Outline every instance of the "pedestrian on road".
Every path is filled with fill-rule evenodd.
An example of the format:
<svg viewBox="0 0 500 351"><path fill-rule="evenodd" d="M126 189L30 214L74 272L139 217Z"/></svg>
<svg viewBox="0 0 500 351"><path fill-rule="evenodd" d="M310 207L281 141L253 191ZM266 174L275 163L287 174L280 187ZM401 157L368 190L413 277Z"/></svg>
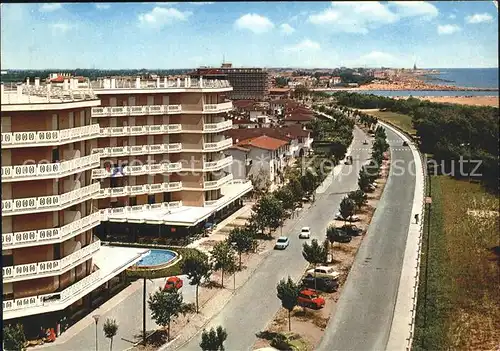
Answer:
<svg viewBox="0 0 500 351"><path fill-rule="evenodd" d="M415 214L414 218L415 216L415 221L417 225L419 221L419 214Z"/></svg>

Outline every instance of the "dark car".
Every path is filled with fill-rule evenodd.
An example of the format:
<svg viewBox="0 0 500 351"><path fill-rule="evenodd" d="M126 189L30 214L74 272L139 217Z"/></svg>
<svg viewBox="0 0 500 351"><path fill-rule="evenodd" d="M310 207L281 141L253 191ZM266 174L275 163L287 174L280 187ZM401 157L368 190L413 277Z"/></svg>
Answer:
<svg viewBox="0 0 500 351"><path fill-rule="evenodd" d="M408 143L405 141L404 140L402 145L404 146L408 146Z"/></svg>
<svg viewBox="0 0 500 351"><path fill-rule="evenodd" d="M352 237L351 235L343 234L337 234L335 237L335 241L341 243L350 243L352 239Z"/></svg>
<svg viewBox="0 0 500 351"><path fill-rule="evenodd" d="M337 281L332 279L329 279L325 277L317 277L316 280L316 289L321 291L328 292L335 292L338 288L339 285ZM313 289L315 288L314 277L313 275L307 275L307 276L303 278L302 283L303 286L307 288Z"/></svg>
<svg viewBox="0 0 500 351"><path fill-rule="evenodd" d="M359 236L364 231L360 228L359 228L355 225L346 225L340 228L345 234L352 236Z"/></svg>

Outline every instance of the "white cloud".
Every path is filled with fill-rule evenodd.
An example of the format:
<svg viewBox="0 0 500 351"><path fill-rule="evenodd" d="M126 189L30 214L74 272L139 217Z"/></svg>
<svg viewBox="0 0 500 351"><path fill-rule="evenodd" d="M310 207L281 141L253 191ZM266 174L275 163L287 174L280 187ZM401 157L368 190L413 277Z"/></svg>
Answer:
<svg viewBox="0 0 500 351"><path fill-rule="evenodd" d="M62 23L55 23L50 25L53 34L63 34L74 28L74 26L70 24L64 23L60 22Z"/></svg>
<svg viewBox="0 0 500 351"><path fill-rule="evenodd" d="M432 4L428 2L424 1L391 1L387 4L396 9L397 13L400 17L408 17L421 16L427 18L431 18L437 16L439 12L437 8Z"/></svg>
<svg viewBox="0 0 500 351"><path fill-rule="evenodd" d="M195 5L210 5L215 3L213 2L189 2L190 4Z"/></svg>
<svg viewBox="0 0 500 351"><path fill-rule="evenodd" d="M62 8L62 4L58 3L44 3L46 4L42 4L39 9L40 12L52 12Z"/></svg>
<svg viewBox="0 0 500 351"><path fill-rule="evenodd" d="M403 59L390 53L378 51L372 51L369 53L361 56L356 59L350 61L345 63L347 65L353 67L359 66L376 67L404 67L405 65Z"/></svg>
<svg viewBox="0 0 500 351"><path fill-rule="evenodd" d="M102 3L96 3L95 5L96 9L102 10L100 9L108 9L112 6L110 4Z"/></svg>
<svg viewBox="0 0 500 351"><path fill-rule="evenodd" d="M438 34L443 35L445 35L452 34L461 30L461 28L457 25L452 24L448 24L446 25L438 25L437 30Z"/></svg>
<svg viewBox="0 0 500 351"><path fill-rule="evenodd" d="M308 20L312 23L320 25L328 25L329 28L340 31L351 33L360 33L364 34L368 33L369 29L377 27L384 24L388 24L397 21L398 17L385 6L378 2L356 2L347 1L343 2L333 2L331 7L322 12L308 16Z"/></svg>
<svg viewBox="0 0 500 351"><path fill-rule="evenodd" d="M466 17L466 22L469 23L474 24L486 22L491 22L493 19L494 18L490 15L486 13L480 13L482 14L477 14L471 15Z"/></svg>
<svg viewBox="0 0 500 351"><path fill-rule="evenodd" d="M273 28L274 28L274 24L266 17L255 14L249 13L242 16L235 21L235 26L240 29L244 29L249 30L257 34L261 34L267 32Z"/></svg>
<svg viewBox="0 0 500 351"><path fill-rule="evenodd" d="M295 30L294 28L287 23L284 23L280 25L280 29L282 33L286 34L290 34L294 32Z"/></svg>
<svg viewBox="0 0 500 351"><path fill-rule="evenodd" d="M328 27L337 31L366 34L370 29L374 29L387 24L396 23L400 18L413 17L431 18L437 16L438 10L434 5L424 1L413 1L409 2L401 1L392 1L387 4L383 4L380 2L363 2L343 1L341 2L332 2L331 6L323 11L309 16L308 18L309 22L319 25L327 25Z"/></svg>
<svg viewBox="0 0 500 351"><path fill-rule="evenodd" d="M451 14L447 17L450 19L455 19L456 17L456 15L455 14Z"/></svg>
<svg viewBox="0 0 500 351"><path fill-rule="evenodd" d="M306 39L301 42L295 45L286 47L285 48L284 50L290 52L312 51L314 51L320 50L321 47L320 44L309 39Z"/></svg>
<svg viewBox="0 0 500 351"><path fill-rule="evenodd" d="M176 9L172 8L154 7L151 12L140 14L138 17L140 25L144 27L161 28L176 21L186 21L191 14L192 16L192 12L186 11L180 11Z"/></svg>

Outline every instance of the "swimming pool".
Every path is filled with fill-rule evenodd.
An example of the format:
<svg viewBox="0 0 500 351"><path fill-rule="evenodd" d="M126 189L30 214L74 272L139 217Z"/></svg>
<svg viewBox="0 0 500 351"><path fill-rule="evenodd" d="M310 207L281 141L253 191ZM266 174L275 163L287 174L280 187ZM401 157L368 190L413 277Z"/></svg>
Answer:
<svg viewBox="0 0 500 351"><path fill-rule="evenodd" d="M178 255L176 252L169 250L155 249L151 249L150 254L142 259L137 263L137 266L141 267L162 266L167 264L173 261Z"/></svg>

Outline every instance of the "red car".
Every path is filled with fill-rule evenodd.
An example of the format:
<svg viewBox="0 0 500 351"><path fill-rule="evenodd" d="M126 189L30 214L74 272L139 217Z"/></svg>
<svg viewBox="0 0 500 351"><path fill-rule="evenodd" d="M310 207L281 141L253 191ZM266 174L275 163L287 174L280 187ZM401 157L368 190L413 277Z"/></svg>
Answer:
<svg viewBox="0 0 500 351"><path fill-rule="evenodd" d="M317 309L323 308L325 304L325 300L321 297L318 294L314 289L305 289L300 291L298 297L297 301L299 306Z"/></svg>
<svg viewBox="0 0 500 351"><path fill-rule="evenodd" d="M164 290L173 290L171 289L179 290L183 285L183 280L176 276L172 277L169 277L166 282L164 288Z"/></svg>

